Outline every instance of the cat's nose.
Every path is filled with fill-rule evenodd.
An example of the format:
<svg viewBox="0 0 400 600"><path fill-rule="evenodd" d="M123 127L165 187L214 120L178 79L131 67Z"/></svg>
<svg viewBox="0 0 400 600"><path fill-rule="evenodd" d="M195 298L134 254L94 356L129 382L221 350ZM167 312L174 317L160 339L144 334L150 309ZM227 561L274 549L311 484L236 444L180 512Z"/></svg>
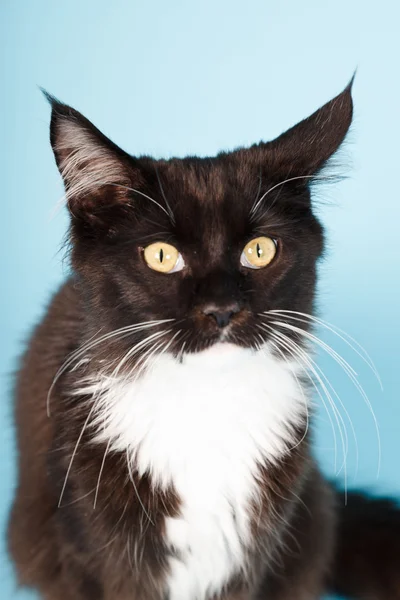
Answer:
<svg viewBox="0 0 400 600"><path fill-rule="evenodd" d="M229 305L220 308L214 305L208 305L203 308L202 312L206 315L212 317L216 322L219 328L223 328L227 326L230 322L235 314L241 311L239 304L236 302Z"/></svg>

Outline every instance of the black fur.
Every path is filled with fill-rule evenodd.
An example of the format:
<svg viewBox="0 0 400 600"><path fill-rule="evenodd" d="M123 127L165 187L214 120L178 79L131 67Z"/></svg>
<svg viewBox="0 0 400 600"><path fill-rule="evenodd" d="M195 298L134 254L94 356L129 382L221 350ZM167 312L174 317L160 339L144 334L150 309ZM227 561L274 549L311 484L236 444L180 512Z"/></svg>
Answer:
<svg viewBox="0 0 400 600"><path fill-rule="evenodd" d="M100 368L105 358L110 370L144 333L111 338L93 348L89 365L72 364L53 379L70 354L101 331L102 335L131 324L158 319L175 319L168 340L180 329L182 335L175 337L169 351L178 357L185 339L185 353L199 352L220 339L221 329L211 310L232 313L226 341L253 349L270 334L259 329L261 312L278 308L313 313L317 262L324 250L323 228L313 213L310 188L344 139L352 119L351 83L343 92L312 115L271 142L207 158L159 160L130 157L76 111L52 98L51 143L64 179L71 218L70 232L72 275L51 302L46 315L31 340L18 377L16 414L20 455L18 489L10 522L10 545L21 583L37 588L46 600L164 600L164 584L171 550L164 543L164 517L179 515L180 499L172 487L165 494L154 488L150 475L133 477L141 503L131 485L124 456L112 452L106 459L95 512L92 505L105 448L91 443L91 435L85 430L60 505L60 495L77 439L88 416L88 403L70 393L83 376ZM266 499L252 516L254 544L249 554L249 574L236 573L220 597L196 600L316 600L328 586L360 598L400 599L397 563L399 556L399 515L391 503L373 503L351 495L348 508L341 508L330 485L323 480L311 456L305 422L296 432L298 444L275 466L260 465L259 484ZM143 248L160 239L176 246L186 261L183 271L167 275L153 271L144 263ZM248 241L262 234L275 240L277 253L269 266L258 271L240 265L240 254ZM143 505L154 524L142 532ZM131 562L134 552L141 553L140 569ZM50 388L50 420L46 413L46 399ZM280 522L281 544L273 535ZM136 356L125 368L135 368ZM300 343L297 334L286 332ZM306 331L308 323L298 323Z"/></svg>

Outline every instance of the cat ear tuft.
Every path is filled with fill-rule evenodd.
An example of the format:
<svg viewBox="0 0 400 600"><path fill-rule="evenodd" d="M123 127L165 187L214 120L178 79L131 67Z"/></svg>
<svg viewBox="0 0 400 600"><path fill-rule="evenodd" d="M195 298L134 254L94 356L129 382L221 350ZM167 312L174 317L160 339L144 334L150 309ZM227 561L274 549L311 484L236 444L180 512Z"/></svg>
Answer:
<svg viewBox="0 0 400 600"><path fill-rule="evenodd" d="M62 103L47 92L42 90L52 108L50 131L50 139L57 165L64 182L67 202L73 214L94 210L106 200L108 204L121 201L127 196L126 189L131 183L132 158L123 151L104 135L87 119L80 113L71 107Z"/></svg>
<svg viewBox="0 0 400 600"><path fill-rule="evenodd" d="M316 111L309 117L292 127L270 143L266 145L274 170L280 177L311 177L319 172L342 144L351 125L353 113L352 88L355 74L343 91Z"/></svg>

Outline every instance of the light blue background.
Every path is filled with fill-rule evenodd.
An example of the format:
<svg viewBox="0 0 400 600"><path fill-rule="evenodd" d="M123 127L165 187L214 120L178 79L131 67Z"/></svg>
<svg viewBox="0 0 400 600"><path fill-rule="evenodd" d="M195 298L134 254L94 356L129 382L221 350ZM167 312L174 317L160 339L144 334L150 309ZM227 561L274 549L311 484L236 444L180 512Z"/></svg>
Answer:
<svg viewBox="0 0 400 600"><path fill-rule="evenodd" d="M0 500L2 535L15 478L10 389L18 355L29 331L65 273L60 248L67 223L65 212L50 217L63 191L48 142L49 108L36 86L40 85L84 113L127 151L165 156L193 153L206 154L273 137L342 90L358 65L354 89L355 121L345 153L353 164L344 170L349 178L338 185L319 188L318 205L329 234L329 255L321 269L320 304L322 316L353 335L372 355L384 383L384 393L359 357L329 335L321 334L354 365L373 405L381 432L382 456L380 475L377 479L378 445L372 417L364 402L329 358L320 356L319 363L333 382L351 417L358 442L359 461L349 425L350 445L347 459L349 486L367 485L380 492L400 495L399 452L400 407L399 402L399 239L400 205L398 180L400 153L399 5L396 0L375 2L271 0L136 1L106 0L55 2L51 0L4 0L1 4L2 88L1 103L1 284L1 423ZM317 419L316 450L327 473L334 474L334 441L327 415L322 409ZM16 592L2 541L0 557L0 599L27 598L24 592ZM338 440L338 464L343 458Z"/></svg>

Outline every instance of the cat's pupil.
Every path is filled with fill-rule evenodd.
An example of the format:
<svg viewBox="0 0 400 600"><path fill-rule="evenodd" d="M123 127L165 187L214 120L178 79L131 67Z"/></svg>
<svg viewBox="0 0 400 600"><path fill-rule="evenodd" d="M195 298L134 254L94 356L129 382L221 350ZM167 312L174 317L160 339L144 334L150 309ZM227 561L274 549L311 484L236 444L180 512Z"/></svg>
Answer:
<svg viewBox="0 0 400 600"><path fill-rule="evenodd" d="M159 257L160 263L164 262L163 261L164 253L162 247L160 250Z"/></svg>
<svg viewBox="0 0 400 600"><path fill-rule="evenodd" d="M262 251L260 246L258 242L257 245L257 256L260 258L262 254Z"/></svg>

